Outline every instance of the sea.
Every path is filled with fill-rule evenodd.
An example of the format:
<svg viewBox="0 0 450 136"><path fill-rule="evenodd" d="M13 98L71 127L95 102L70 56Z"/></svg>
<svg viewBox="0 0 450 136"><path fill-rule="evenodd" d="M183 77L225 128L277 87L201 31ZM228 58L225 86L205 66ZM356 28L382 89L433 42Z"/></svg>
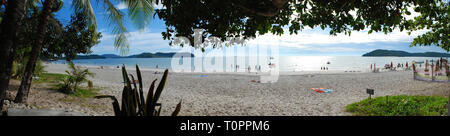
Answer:
<svg viewBox="0 0 450 136"><path fill-rule="evenodd" d="M193 69L197 68L209 69L212 64L229 71L236 69L236 64L239 65L238 69L243 70L247 70L249 67L254 70L261 66L263 69L275 65L279 67L279 71L319 71L323 68L327 68L329 70L341 71L358 70L369 70L374 64L378 69L388 65L392 62L394 66L401 64L406 65L408 62L410 66L413 61L418 62L424 62L429 59L430 63L441 58L437 57L373 57L351 56L290 56L268 57L234 56L236 57L200 58L195 57L190 59L184 58L117 58L95 59L77 59L72 61L77 65L100 66L106 66L115 67L124 65L127 67L133 67L137 64L139 67L152 69L156 68L165 69L172 69L183 65L183 61L190 60L191 65L188 66ZM51 62L58 64L65 64L66 60L59 60Z"/></svg>

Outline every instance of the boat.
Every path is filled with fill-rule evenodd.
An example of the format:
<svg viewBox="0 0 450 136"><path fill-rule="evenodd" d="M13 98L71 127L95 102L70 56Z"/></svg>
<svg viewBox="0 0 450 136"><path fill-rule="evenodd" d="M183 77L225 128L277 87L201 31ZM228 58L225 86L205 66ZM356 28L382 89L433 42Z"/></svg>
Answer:
<svg viewBox="0 0 450 136"><path fill-rule="evenodd" d="M424 61L413 61L413 63L420 64L424 63Z"/></svg>

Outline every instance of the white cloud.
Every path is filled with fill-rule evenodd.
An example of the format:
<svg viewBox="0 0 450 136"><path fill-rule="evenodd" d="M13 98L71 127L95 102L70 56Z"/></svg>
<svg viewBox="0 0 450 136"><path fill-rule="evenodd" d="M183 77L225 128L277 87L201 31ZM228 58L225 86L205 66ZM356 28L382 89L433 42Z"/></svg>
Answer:
<svg viewBox="0 0 450 136"><path fill-rule="evenodd" d="M125 4L127 3L121 2L118 4L114 6L117 7L119 10L128 9L128 6ZM165 9L165 7L160 3L156 5L155 3L154 7L156 9Z"/></svg>
<svg viewBox="0 0 450 136"><path fill-rule="evenodd" d="M149 32L148 30L138 31L131 32L127 34L127 40L130 46L129 54L133 54L145 52L158 52L162 51L171 50L171 49L169 45L169 41L165 40L163 40L161 33L159 33ZM113 47L115 46L114 45L115 35L109 34L103 34L102 38L100 39L101 43L94 48L93 47L94 53L99 52L99 54L104 54L102 53L107 52L111 53L114 52L119 53L119 51Z"/></svg>
<svg viewBox="0 0 450 136"><path fill-rule="evenodd" d="M333 36L323 31L322 32L314 31L303 31L293 35L288 34L284 34L281 36L270 34L265 34L247 42L248 44L271 45L278 45L282 46L295 47L305 49L309 47L305 45L318 44L337 44L354 43L359 44L363 43L386 42L411 42L413 38L417 36L426 32L427 30L418 31L412 32L410 36L405 32L401 32L397 29L390 33L386 34L381 32L369 34L365 31L356 31L352 32L350 36L343 34L338 34L337 36Z"/></svg>
<svg viewBox="0 0 450 136"><path fill-rule="evenodd" d="M116 7L120 10L127 9L128 8L126 4L127 3L121 2L119 4L114 7Z"/></svg>

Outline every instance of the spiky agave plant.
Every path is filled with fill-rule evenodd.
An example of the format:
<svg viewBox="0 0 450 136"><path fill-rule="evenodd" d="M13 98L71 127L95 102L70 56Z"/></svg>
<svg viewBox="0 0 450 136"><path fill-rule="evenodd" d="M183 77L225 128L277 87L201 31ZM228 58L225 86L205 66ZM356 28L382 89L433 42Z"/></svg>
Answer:
<svg viewBox="0 0 450 136"><path fill-rule="evenodd" d="M136 65L136 69L139 86L137 86L133 75L127 73L125 66L122 66L122 71L124 82L124 88L122 94L122 103L120 108L118 100L113 96L108 95L96 96L96 98L109 98L113 100L113 106L114 112L116 116L159 116L161 111L161 107L162 107L161 103L158 103L158 100L162 92L166 82L168 74L168 70L166 69L161 80L155 91L155 83L157 79L153 80L150 87L146 98L144 98L143 87L141 73L139 69L138 65ZM181 108L181 99L172 114L172 116L177 116Z"/></svg>

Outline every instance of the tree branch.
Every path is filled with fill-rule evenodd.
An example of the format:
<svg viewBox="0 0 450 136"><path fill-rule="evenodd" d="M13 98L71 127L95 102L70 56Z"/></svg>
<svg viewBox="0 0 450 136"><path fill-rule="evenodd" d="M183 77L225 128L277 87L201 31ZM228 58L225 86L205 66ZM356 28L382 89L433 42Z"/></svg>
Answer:
<svg viewBox="0 0 450 136"><path fill-rule="evenodd" d="M260 16L268 17L272 17L278 15L279 12L282 7L286 4L288 0L272 0L273 8L266 9L262 11L260 10L251 9L239 3L234 3L236 6L241 8L253 14L256 14Z"/></svg>

